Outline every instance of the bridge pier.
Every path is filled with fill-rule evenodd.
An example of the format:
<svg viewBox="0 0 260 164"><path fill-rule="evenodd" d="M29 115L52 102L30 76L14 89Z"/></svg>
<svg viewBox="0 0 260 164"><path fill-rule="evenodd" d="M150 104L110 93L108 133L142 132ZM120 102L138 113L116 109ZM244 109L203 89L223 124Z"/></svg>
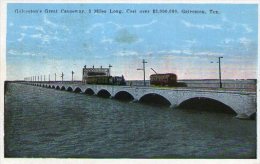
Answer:
<svg viewBox="0 0 260 164"><path fill-rule="evenodd" d="M250 115L249 117L248 115L244 113L240 113L236 115L235 118L240 119L250 119Z"/></svg>
<svg viewBox="0 0 260 164"><path fill-rule="evenodd" d="M170 107L172 109L174 109L178 107L178 105L176 104L171 104Z"/></svg>
<svg viewBox="0 0 260 164"><path fill-rule="evenodd" d="M133 99L133 100L129 102L133 103L137 103L138 101L138 99Z"/></svg>

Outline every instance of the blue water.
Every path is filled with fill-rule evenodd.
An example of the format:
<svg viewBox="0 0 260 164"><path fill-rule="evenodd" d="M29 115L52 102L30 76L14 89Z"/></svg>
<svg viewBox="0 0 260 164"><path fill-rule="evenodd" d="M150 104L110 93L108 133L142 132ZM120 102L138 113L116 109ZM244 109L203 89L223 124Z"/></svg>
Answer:
<svg viewBox="0 0 260 164"><path fill-rule="evenodd" d="M256 158L256 120L240 120L227 113L217 113L204 111L179 109L174 110L167 107L155 107L138 103L121 102L113 99L106 99L82 94L56 90L21 84L9 83L6 88L5 99L5 142L5 157L66 157L99 158Z"/></svg>

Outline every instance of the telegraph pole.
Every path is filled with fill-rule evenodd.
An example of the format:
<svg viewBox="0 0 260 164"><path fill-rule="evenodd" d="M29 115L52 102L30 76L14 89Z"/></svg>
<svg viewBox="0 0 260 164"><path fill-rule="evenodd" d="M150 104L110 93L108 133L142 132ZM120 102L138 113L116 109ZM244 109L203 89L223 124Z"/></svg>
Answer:
<svg viewBox="0 0 260 164"><path fill-rule="evenodd" d="M73 76L74 72L72 70L72 83L73 81Z"/></svg>
<svg viewBox="0 0 260 164"><path fill-rule="evenodd" d="M221 59L224 57L218 57L218 61L217 64L218 62L219 72L219 88L222 88L222 84L221 73ZM212 60L211 63L214 63Z"/></svg>
<svg viewBox="0 0 260 164"><path fill-rule="evenodd" d="M224 57L218 57L219 69L219 85L221 89L222 87L221 74L221 59Z"/></svg>
<svg viewBox="0 0 260 164"><path fill-rule="evenodd" d="M143 64L143 68L141 69L140 68L136 70L141 70L143 71L144 79L144 86L146 86L145 77L145 65L147 62L147 60L146 62L144 58L142 62Z"/></svg>
<svg viewBox="0 0 260 164"><path fill-rule="evenodd" d="M56 81L56 72L55 74L55 83Z"/></svg>
<svg viewBox="0 0 260 164"><path fill-rule="evenodd" d="M44 76L44 82L45 80L45 74Z"/></svg>
<svg viewBox="0 0 260 164"><path fill-rule="evenodd" d="M63 83L63 78L64 76L63 71L61 77L62 77L62 81Z"/></svg>

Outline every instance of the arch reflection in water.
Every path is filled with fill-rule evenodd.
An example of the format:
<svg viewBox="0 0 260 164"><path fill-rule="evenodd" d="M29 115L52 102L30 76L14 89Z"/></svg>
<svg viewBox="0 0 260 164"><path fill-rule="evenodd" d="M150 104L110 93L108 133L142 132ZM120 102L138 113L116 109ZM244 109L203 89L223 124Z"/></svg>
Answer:
<svg viewBox="0 0 260 164"><path fill-rule="evenodd" d="M94 95L95 94L93 90L90 88L89 88L85 90L85 93L89 95Z"/></svg>
<svg viewBox="0 0 260 164"><path fill-rule="evenodd" d="M115 94L114 98L121 101L130 101L134 100L133 94L132 96L130 93L129 93L125 91L119 91L119 92Z"/></svg>
<svg viewBox="0 0 260 164"><path fill-rule="evenodd" d="M147 94L140 98L139 102L146 104L158 106L170 106L171 104L169 100L168 100L164 97L158 94L154 93L150 93L148 94Z"/></svg>
<svg viewBox="0 0 260 164"><path fill-rule="evenodd" d="M69 88L68 86L67 91L71 91L70 92L74 90L70 87Z"/></svg>
<svg viewBox="0 0 260 164"><path fill-rule="evenodd" d="M111 95L107 90L103 89L101 90L97 93L97 96L105 98L109 98Z"/></svg>
<svg viewBox="0 0 260 164"><path fill-rule="evenodd" d="M74 92L79 93L83 91L78 87L74 90Z"/></svg>

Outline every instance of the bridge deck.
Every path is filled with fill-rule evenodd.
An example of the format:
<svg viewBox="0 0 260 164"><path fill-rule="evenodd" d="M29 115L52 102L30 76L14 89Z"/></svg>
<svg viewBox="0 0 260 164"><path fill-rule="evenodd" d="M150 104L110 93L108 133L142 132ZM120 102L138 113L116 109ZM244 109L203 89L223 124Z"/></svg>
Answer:
<svg viewBox="0 0 260 164"><path fill-rule="evenodd" d="M148 89L164 90L182 91L188 91L205 92L226 93L249 94L256 95L256 90L252 89L236 89L218 88L206 88L200 87L202 88L195 87L197 88L191 87L168 87L150 86L140 86L142 85L136 86L136 85L134 86L115 86L113 87L130 88ZM35 82L38 83L42 83L52 85L62 85L60 84L75 86L96 86L92 84L84 84L80 82ZM100 86L114 86L112 85L97 85Z"/></svg>

